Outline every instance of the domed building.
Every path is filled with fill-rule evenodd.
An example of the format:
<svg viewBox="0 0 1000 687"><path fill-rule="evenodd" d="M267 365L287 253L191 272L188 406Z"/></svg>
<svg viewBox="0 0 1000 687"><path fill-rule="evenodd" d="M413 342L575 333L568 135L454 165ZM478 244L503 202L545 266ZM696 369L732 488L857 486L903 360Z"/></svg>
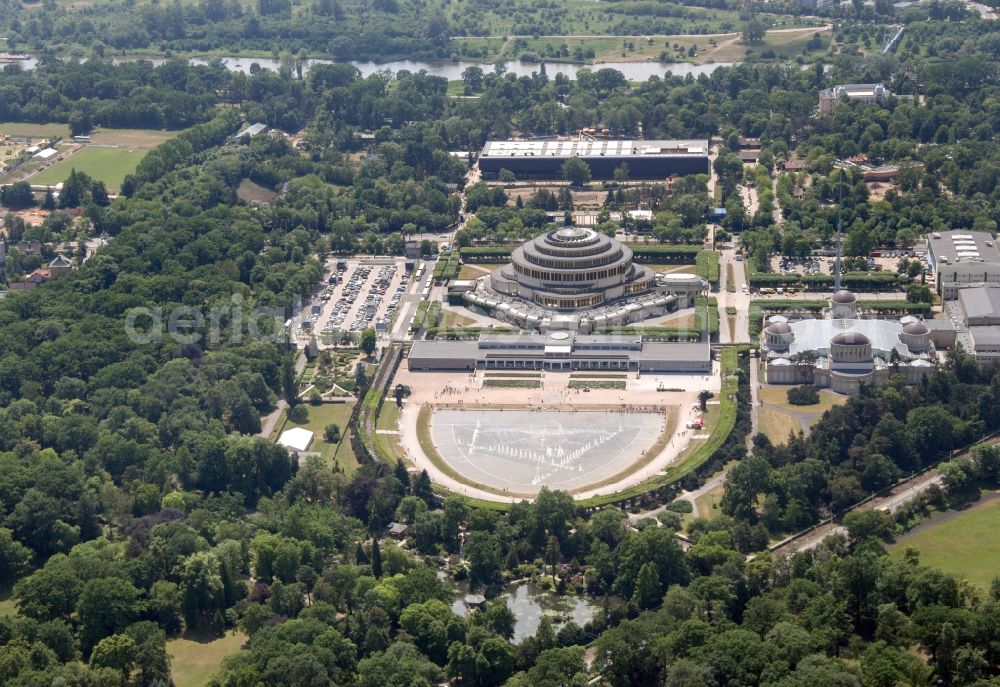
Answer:
<svg viewBox="0 0 1000 687"><path fill-rule="evenodd" d="M466 301L489 312L497 318L526 329L572 329L586 333L603 327L637 322L652 317L661 316L690 304L694 297L708 289L707 281L695 275L660 275L648 267L634 263L632 249L613 238L589 228L563 227L549 232L530 240L513 250L510 262L477 281L463 296Z"/></svg>
<svg viewBox="0 0 1000 687"><path fill-rule="evenodd" d="M625 296L645 293L655 287L656 273L650 268L634 264L632 250L611 237L587 228L565 227L545 234L527 242L513 251L510 264L495 271L490 278L492 287L501 294L517 296L546 307L562 310L576 310L593 307Z"/></svg>
<svg viewBox="0 0 1000 687"><path fill-rule="evenodd" d="M772 316L763 331L762 352L766 367L766 379L769 384L809 384L847 394L857 394L862 384L878 385L884 383L894 374L902 374L908 383L917 383L935 367L936 354L930 339L930 330L922 321L910 316L898 321L858 318L857 297L849 291L839 289L830 300L829 319L806 319L790 322L783 316Z"/></svg>

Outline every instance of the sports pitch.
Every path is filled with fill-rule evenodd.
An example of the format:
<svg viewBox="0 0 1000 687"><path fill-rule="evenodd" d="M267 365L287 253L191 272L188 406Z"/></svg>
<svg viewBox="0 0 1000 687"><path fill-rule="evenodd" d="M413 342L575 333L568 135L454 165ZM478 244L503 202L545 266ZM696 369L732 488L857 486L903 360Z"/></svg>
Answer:
<svg viewBox="0 0 1000 687"><path fill-rule="evenodd" d="M593 411L466 410L441 409L434 412L431 421L431 437L442 458L455 470L474 482L514 493L536 493L543 487L571 491L599 483L617 475L642 458L645 451L656 443L665 427L665 414Z"/></svg>

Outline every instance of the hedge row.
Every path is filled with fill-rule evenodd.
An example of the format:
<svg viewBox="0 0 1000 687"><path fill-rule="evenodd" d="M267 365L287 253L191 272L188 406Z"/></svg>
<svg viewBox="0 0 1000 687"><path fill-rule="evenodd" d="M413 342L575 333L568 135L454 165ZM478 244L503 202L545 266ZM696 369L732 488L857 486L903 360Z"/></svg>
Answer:
<svg viewBox="0 0 1000 687"><path fill-rule="evenodd" d="M512 246L481 246L471 247L461 247L459 253L464 262L486 262L491 263L504 261L510 257L512 250Z"/></svg>
<svg viewBox="0 0 1000 687"><path fill-rule="evenodd" d="M690 264L695 262L697 255L702 251L702 247L697 245L675 245L630 243L626 244L632 249L636 262Z"/></svg>
<svg viewBox="0 0 1000 687"><path fill-rule="evenodd" d="M717 286L720 279L720 255L718 251L702 250L696 256L696 263L697 275L709 281L712 285Z"/></svg>

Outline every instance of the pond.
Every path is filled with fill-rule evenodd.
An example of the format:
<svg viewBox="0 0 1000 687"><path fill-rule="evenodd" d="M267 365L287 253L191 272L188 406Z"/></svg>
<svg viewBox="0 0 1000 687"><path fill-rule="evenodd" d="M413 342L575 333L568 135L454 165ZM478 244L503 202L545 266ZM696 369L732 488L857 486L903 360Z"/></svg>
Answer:
<svg viewBox="0 0 1000 687"><path fill-rule="evenodd" d="M505 599L516 620L513 641L517 643L528 637L534 636L543 617L548 616L557 632L567 621L572 621L581 627L592 620L600 607L591 600L572 595L562 596L549 592L530 582L513 584L499 598ZM453 612L463 616L468 614L462 597L468 592L464 583L459 597L452 605Z"/></svg>
<svg viewBox="0 0 1000 687"><path fill-rule="evenodd" d="M679 76L710 74L720 67L733 66L735 62L724 62L704 64L681 63L663 64L656 62L605 62L588 65L557 63L546 63L545 68L551 78L557 73L564 73L571 79L575 79L582 68L594 71L604 68L610 68L620 71L629 81L646 81L652 76L664 76L668 74ZM363 77L382 70L394 73L404 70L414 72L425 71L430 75L443 77L452 80L460 80L463 71L470 66L478 66L488 73L494 68L489 64L467 61L428 61L399 60L382 63L367 61L346 61L359 69ZM253 63L264 69L276 71L280 63L278 59L269 56L247 57L229 57L216 58L200 57L189 58L189 64L206 65L214 59L220 59L228 69L249 74ZM541 63L510 61L504 64L507 71L518 76L529 76L540 71ZM145 59L156 65L163 64L167 59L163 57L144 58L115 56L111 61L118 63ZM18 61L24 69L32 69L38 64L38 58L29 55L28 59ZM312 59L307 61L306 70L313 64L333 64L334 60ZM1 67L8 62L0 62Z"/></svg>

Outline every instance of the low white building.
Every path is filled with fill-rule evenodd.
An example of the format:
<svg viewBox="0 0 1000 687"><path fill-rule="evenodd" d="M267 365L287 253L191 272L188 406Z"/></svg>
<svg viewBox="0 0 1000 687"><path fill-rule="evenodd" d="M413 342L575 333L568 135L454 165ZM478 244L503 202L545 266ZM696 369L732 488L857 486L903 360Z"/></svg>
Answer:
<svg viewBox="0 0 1000 687"><path fill-rule="evenodd" d="M300 452L308 451L313 441L314 436L313 432L300 427L296 427L283 432L279 438L278 444L288 449Z"/></svg>

